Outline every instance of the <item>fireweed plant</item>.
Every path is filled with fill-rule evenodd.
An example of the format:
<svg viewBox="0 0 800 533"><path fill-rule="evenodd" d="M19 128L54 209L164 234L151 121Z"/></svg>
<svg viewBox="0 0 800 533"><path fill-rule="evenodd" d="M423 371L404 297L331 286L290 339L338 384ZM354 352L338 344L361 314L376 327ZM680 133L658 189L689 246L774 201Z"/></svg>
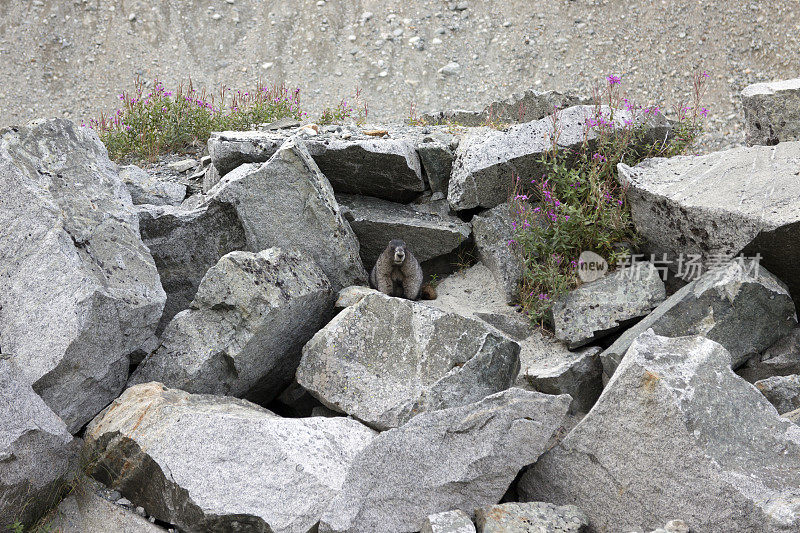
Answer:
<svg viewBox="0 0 800 533"><path fill-rule="evenodd" d="M637 240L631 220L625 192L616 179L618 163L634 165L649 157L668 157L688 152L702 129L702 121L708 110L700 106L708 74L704 72L694 76L692 102L677 105L670 134L659 140L647 139L648 121L659 118L659 107L641 107L626 99L620 92L621 79L617 76L608 76L604 85L595 91L595 105L593 115L584 126L584 142L576 149L569 150L558 145L559 128L559 112L557 108L552 116L551 149L540 159L544 172L538 176L515 176L511 202L512 226L516 237L507 243L523 256L523 278L520 289L520 305L532 321L542 324L548 323L553 301L579 285L578 264L580 252L589 250L599 254L613 267Z"/></svg>
<svg viewBox="0 0 800 533"><path fill-rule="evenodd" d="M290 89L283 85L267 86L259 83L253 91L231 91L223 86L216 95L193 87L191 80L186 84L180 83L175 92L167 90L159 80L154 80L152 90L148 90L137 77L132 93L123 92L119 95L122 105L113 116L101 115L99 119L92 119L88 124L81 124L96 130L109 151L109 156L116 161L133 160L152 160L161 154L173 152L185 152L204 144L212 131L252 129L255 124L268 123L288 116L299 121L307 115L300 110L299 89Z"/></svg>
<svg viewBox="0 0 800 533"><path fill-rule="evenodd" d="M317 122L318 125L339 124L352 120L358 124L363 124L366 120L368 116L368 107L367 103L361 100L361 89L356 87L354 99L349 103L343 98L335 108L326 107Z"/></svg>

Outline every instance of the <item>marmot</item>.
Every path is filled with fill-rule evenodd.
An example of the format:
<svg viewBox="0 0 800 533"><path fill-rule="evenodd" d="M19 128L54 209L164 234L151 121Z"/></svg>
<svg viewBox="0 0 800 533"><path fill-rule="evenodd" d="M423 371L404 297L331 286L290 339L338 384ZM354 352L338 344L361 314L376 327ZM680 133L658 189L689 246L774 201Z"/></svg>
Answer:
<svg viewBox="0 0 800 533"><path fill-rule="evenodd" d="M390 296L402 297L411 300L415 300L419 297L427 299L436 299L436 290L428 284L423 285L423 273L419 263L409 249L404 241L397 239L392 239L381 254L370 273L369 280L371 287Z"/></svg>

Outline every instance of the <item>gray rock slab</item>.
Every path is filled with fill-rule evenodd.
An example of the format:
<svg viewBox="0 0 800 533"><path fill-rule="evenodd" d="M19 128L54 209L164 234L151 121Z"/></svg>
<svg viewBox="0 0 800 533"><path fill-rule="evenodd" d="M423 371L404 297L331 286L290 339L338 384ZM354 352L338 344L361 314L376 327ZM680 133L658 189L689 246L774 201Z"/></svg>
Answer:
<svg viewBox="0 0 800 533"><path fill-rule="evenodd" d="M129 379L129 385L154 381L189 392L247 397L262 402L269 401L291 382L300 360L302 347L333 315L334 294L325 275L315 263L301 252L271 248L258 253L236 251L225 255L203 278L190 308L176 315L163 333L160 346L144 360Z"/></svg>
<svg viewBox="0 0 800 533"><path fill-rule="evenodd" d="M287 137L281 133L268 131L226 131L211 133L207 144L212 163L218 172L218 176L223 176L243 164L265 162L274 154Z"/></svg>
<svg viewBox="0 0 800 533"><path fill-rule="evenodd" d="M381 433L354 459L342 488L321 519L319 533L392 531L397 533L419 531L428 516L435 513L459 509L471 515L475 508L498 502L522 466L535 460L544 451L548 441L564 419L570 400L565 396L552 396L510 388L472 404L421 414L401 427Z"/></svg>
<svg viewBox="0 0 800 533"><path fill-rule="evenodd" d="M708 272L698 279L688 284L665 301L644 319L626 331L608 348L601 354L604 374L610 377L636 337L651 328L659 335L671 337L699 334L719 343L730 352L734 368L741 366L748 359L760 353L784 336L791 332L797 323L794 306L785 285L763 267L757 268L751 262L731 262Z"/></svg>
<svg viewBox="0 0 800 533"><path fill-rule="evenodd" d="M148 383L129 388L87 427L86 448L96 458L90 471L93 476L154 516L187 531L234 531L306 533L313 527L341 487L353 459L373 438L374 432L354 420L341 417L283 418L245 400L209 395L194 395L156 383Z"/></svg>
<svg viewBox="0 0 800 533"><path fill-rule="evenodd" d="M574 505L557 506L546 502L528 502L526 503L507 503L479 508L475 510L475 516L478 533L589 533L589 521L585 514Z"/></svg>
<svg viewBox="0 0 800 533"><path fill-rule="evenodd" d="M329 408L349 414L371 426L382 430L401 425L422 412L467 404L511 386L519 370L519 345L481 322L408 300L376 294L366 296L357 304L342 311L312 338L303 349L303 355L296 377L298 382Z"/></svg>
<svg viewBox="0 0 800 533"><path fill-rule="evenodd" d="M186 196L186 186L180 183L162 180L154 177L136 165L120 166L119 175L130 193L134 205L144 204L159 205L180 205Z"/></svg>
<svg viewBox="0 0 800 533"><path fill-rule="evenodd" d="M672 519L677 509L692 531L716 533L733 531L788 532L800 528L800 428L781 417L757 389L732 373L730 355L721 345L702 336L671 338L658 336L650 331L638 337L590 413L562 440L543 456L522 476L517 489L523 501L546 501L557 504L574 504L587 514L594 530L649 531Z"/></svg>
<svg viewBox="0 0 800 533"><path fill-rule="evenodd" d="M774 145L780 142L800 140L800 78L752 84L742 90L741 95L746 127L746 141L752 145Z"/></svg>
<svg viewBox="0 0 800 533"><path fill-rule="evenodd" d="M379 294L381 291L362 286L350 286L339 291L335 304L335 308L342 309L356 304L367 295L372 294Z"/></svg>
<svg viewBox="0 0 800 533"><path fill-rule="evenodd" d="M513 248L509 242L515 238L515 231L512 226L513 218L510 204L506 202L473 217L472 222L475 244L481 261L489 268L498 284L503 290L507 303L517 301L519 296L519 284L522 278L523 267L521 251Z"/></svg>
<svg viewBox="0 0 800 533"><path fill-rule="evenodd" d="M636 264L632 267L621 269L589 283L584 284L555 300L552 307L553 322L556 338L565 342L573 349L614 332L645 316L666 299L666 288L653 264L645 261Z"/></svg>
<svg viewBox="0 0 800 533"><path fill-rule="evenodd" d="M760 354L753 357L737 370L737 374L751 383L774 376L782 376L796 374L800 374L800 326L792 330L789 334L781 338Z"/></svg>
<svg viewBox="0 0 800 533"><path fill-rule="evenodd" d="M800 408L800 375L790 375L788 376L776 376L755 382L754 384L775 407L781 415Z"/></svg>
<svg viewBox="0 0 800 533"><path fill-rule="evenodd" d="M330 184L302 144L293 140L285 143L266 163L243 165L225 175L209 193L209 200L229 204L234 207L244 228L248 249L254 253L275 246L303 251L310 255L323 270L335 290L355 284L366 284L367 276L358 254L358 242L350 226L342 216L339 206L334 197Z"/></svg>
<svg viewBox="0 0 800 533"><path fill-rule="evenodd" d="M140 237L138 220L128 193L96 132L61 119L39 121L0 132L0 229L0 343L4 352L11 353L34 389L74 433L120 393L127 377L130 353L140 348L154 333L166 300L152 256Z"/></svg>
<svg viewBox="0 0 800 533"><path fill-rule="evenodd" d="M345 215L358 239L362 261L371 268L392 239L401 239L406 243L418 261L422 262L451 252L470 237L471 225L456 217L422 213L409 206L371 197L352 195L337 195L337 199L341 206L347 209Z"/></svg>
<svg viewBox="0 0 800 533"><path fill-rule="evenodd" d="M422 524L421 533L475 533L476 529L469 515L460 510L454 510L433 514L427 517Z"/></svg>
<svg viewBox="0 0 800 533"><path fill-rule="evenodd" d="M151 252L167 297L157 331L159 335L176 314L188 308L196 293L201 280L208 270L218 262L221 257L232 251L245 249L247 245L244 229L232 205L218 202L203 204L204 199L197 199L198 205L193 208L166 206L139 206L137 210L142 239Z"/></svg>
<svg viewBox="0 0 800 533"><path fill-rule="evenodd" d="M797 194L797 171L800 160L800 142L786 142L773 147L762 146L742 147L700 156L683 156L649 159L634 167L618 165L618 179L628 189L627 197L631 207L632 219L647 248L660 257L665 253L673 268L677 268L682 253L685 265L690 260L706 269L741 253L748 257L761 256L760 264L787 284L794 299L800 296L800 201Z"/></svg>

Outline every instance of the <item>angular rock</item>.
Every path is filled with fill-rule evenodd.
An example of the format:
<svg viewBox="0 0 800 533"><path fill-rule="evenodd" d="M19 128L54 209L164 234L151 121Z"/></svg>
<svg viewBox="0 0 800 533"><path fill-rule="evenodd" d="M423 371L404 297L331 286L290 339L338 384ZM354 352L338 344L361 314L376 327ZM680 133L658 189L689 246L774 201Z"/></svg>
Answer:
<svg viewBox="0 0 800 533"><path fill-rule="evenodd" d="M780 142L800 140L800 77L795 79L752 84L744 88L741 93L746 126L746 140L749 145L775 145Z"/></svg>
<svg viewBox="0 0 800 533"><path fill-rule="evenodd" d="M422 524L421 533L475 533L476 529L469 515L459 509L452 511L447 511L434 514L427 517Z"/></svg>
<svg viewBox="0 0 800 533"><path fill-rule="evenodd" d="M197 161L193 159L184 159L182 160L174 161L167 164L168 168L178 173L182 173L194 168L198 165Z"/></svg>
<svg viewBox="0 0 800 533"><path fill-rule="evenodd" d="M304 147L294 141L285 142L269 161L261 165L244 165L229 173L209 192L209 200L230 204L234 207L244 228L248 249L254 253L275 246L298 249L312 257L323 270L335 290L355 284L366 284L367 275L358 254L358 242L350 226L342 216L329 182L321 172Z"/></svg>
<svg viewBox="0 0 800 533"><path fill-rule="evenodd" d="M510 124L523 123L542 119L552 114L555 109L564 109L575 106L592 104L592 99L579 96L570 91L563 93L556 91L540 91L529 89L521 93L516 93L505 100L492 102L484 109L483 114L486 120L493 123Z"/></svg>
<svg viewBox="0 0 800 533"><path fill-rule="evenodd" d="M760 253L760 264L788 285L793 298L800 301L800 204L797 194L797 163L800 158L800 142L786 142L773 147L758 146L737 148L701 156L684 156L649 159L634 167L619 165L618 179L626 187L634 224L651 252L670 261L676 267L682 254L686 266L690 261L702 265L703 271L741 253L750 259Z"/></svg>
<svg viewBox="0 0 800 533"><path fill-rule="evenodd" d="M354 459L342 488L321 519L319 533L328 533L390 531L399 533L419 531L430 514L456 509L471 514L475 508L498 502L522 466L535 460L545 449L548 441L564 419L570 400L565 396L552 396L510 388L472 404L420 414L401 427L381 433Z"/></svg>
<svg viewBox="0 0 800 533"><path fill-rule="evenodd" d="M507 304L516 301L519 295L519 285L523 273L521 253L511 247L509 241L515 238L515 232L512 226L513 220L511 212L511 207L507 201L492 209L473 217L472 221L475 243L480 259L491 271L498 284L503 290Z"/></svg>
<svg viewBox="0 0 800 533"><path fill-rule="evenodd" d="M219 176L223 176L243 164L265 162L272 156L286 139L284 135L278 132L256 131L225 131L211 133L207 144L212 163L217 171Z"/></svg>
<svg viewBox="0 0 800 533"><path fill-rule="evenodd" d="M522 500L576 505L588 515L593 530L648 531L670 520L678 508L692 531L723 532L735 531L780 532L797 531L800 521L800 428L779 417L772 405L757 390L732 372L730 355L721 345L701 336L666 338L647 332L637 338L595 406L567 436L544 455L522 476L517 488Z"/></svg>
<svg viewBox="0 0 800 533"><path fill-rule="evenodd" d="M486 121L486 117L482 112L459 109L450 109L448 110L423 113L421 119L425 124L436 125L441 125L452 124L465 127L476 127L484 125Z"/></svg>
<svg viewBox="0 0 800 533"><path fill-rule="evenodd" d="M89 128L79 128L63 118L35 122L0 132L0 229L0 344L6 353L11 353L36 392L74 433L120 393L127 377L129 356L152 336L166 301L155 264L140 236L138 221L128 193L97 134Z"/></svg>
<svg viewBox="0 0 800 533"><path fill-rule="evenodd" d="M157 205L180 205L186 196L186 186L176 182L160 180L152 176L136 165L120 166L119 175L120 179L124 182L130 194L134 205L144 204Z"/></svg>
<svg viewBox="0 0 800 533"><path fill-rule="evenodd" d="M342 206L347 209L345 216L358 239L362 262L371 268L392 239L403 239L416 258L420 262L451 252L469 238L471 230L470 225L456 217L421 213L408 206L370 197L351 195L338 195L337 199Z"/></svg>
<svg viewBox="0 0 800 533"><path fill-rule="evenodd" d="M552 312L556 338L565 342L573 349L621 329L646 315L666 299L666 288L653 264L645 261L607 275L595 281L585 284L553 301Z"/></svg>
<svg viewBox="0 0 800 533"><path fill-rule="evenodd" d="M176 314L188 308L196 293L201 280L208 270L218 262L221 257L232 251L245 249L247 245L244 230L235 209L229 204L212 202L192 208L180 208L169 206L140 206L138 210L140 231L145 245L150 249L167 297L165 306L157 331L159 335Z"/></svg>
<svg viewBox="0 0 800 533"><path fill-rule="evenodd" d="M3 354L0 358L0 459L0 530L7 531L16 520L28 528L43 513L56 504L72 478L77 465L78 446L64 424L31 388L20 369Z"/></svg>
<svg viewBox="0 0 800 533"><path fill-rule="evenodd" d="M730 262L725 265L709 271L701 277L683 287L660 305L644 319L626 331L608 348L600 355L604 373L608 378L613 374L634 339L647 330L652 328L658 336L676 337L699 334L719 343L730 352L734 369L740 366L749 358L761 352L793 330L797 323L793 303L784 284L766 270L751 262Z"/></svg>
<svg viewBox="0 0 800 533"><path fill-rule="evenodd" d="M795 374L800 374L800 327L796 327L785 337L780 339L762 353L751 358L742 367L737 370L737 374L751 383L774 376L783 376Z"/></svg>
<svg viewBox="0 0 800 533"><path fill-rule="evenodd" d="M365 297L357 304L342 311L306 344L296 377L298 382L329 408L351 415L371 426L381 430L399 426L421 412L463 405L508 388L513 382L519 370L519 345L479 321L448 313L423 304L374 293Z"/></svg>
<svg viewBox="0 0 800 533"><path fill-rule="evenodd" d="M431 190L434 194L438 193L443 198L447 197L449 181L455 156L453 147L456 137L439 132L433 135L425 135L415 146Z"/></svg>
<svg viewBox="0 0 800 533"><path fill-rule="evenodd" d="M775 407L781 415L800 408L800 375L792 375L790 376L776 376L755 382L754 384Z"/></svg>
<svg viewBox="0 0 800 533"><path fill-rule="evenodd" d="M302 347L327 321L333 313L334 294L325 275L315 263L299 252L270 248L257 254L242 251L230 252L207 272L189 309L178 314L164 331L159 348L145 359L130 378L129 385L155 381L193 393L227 395L269 401L291 382L300 359Z"/></svg>
<svg viewBox="0 0 800 533"><path fill-rule="evenodd" d="M165 533L166 530L150 522L145 518L121 506L109 501L97 493L104 489L97 482L85 477L73 490L68 497L61 501L53 518L47 522L51 531L62 533L141 533Z"/></svg>
<svg viewBox="0 0 800 533"><path fill-rule="evenodd" d="M476 207L494 207L508 200L512 189L514 176L539 177L546 170L540 160L543 154L552 148L553 120L549 117L540 120L512 126L504 131L487 128L476 128L464 135L458 147L449 186L448 199L452 208L459 211ZM557 142L562 149L576 148L587 139L590 143L599 136L593 127L587 130L586 122L596 116L595 106L574 106L559 112L560 135ZM663 138L669 134L670 128L668 121L659 115L648 123L647 140ZM632 116L627 110L614 110L614 125L623 127L625 120L631 120ZM607 117L610 113L610 108L603 106L600 111Z"/></svg>
<svg viewBox="0 0 800 533"><path fill-rule="evenodd" d="M800 409L796 409L796 410L785 413L781 416L786 419L795 424L800 425Z"/></svg>
<svg viewBox="0 0 800 533"><path fill-rule="evenodd" d="M475 510L477 533L537 533L541 532L576 533L589 533L589 522L587 517L580 509L573 505L558 506L544 502L530 502L528 503L507 503L479 508Z"/></svg>
<svg viewBox="0 0 800 533"><path fill-rule="evenodd" d="M366 296L370 294L378 294L381 292L368 287L358 286L350 286L339 291L335 305L335 308L341 309L355 305L359 302Z"/></svg>
<svg viewBox="0 0 800 533"><path fill-rule="evenodd" d="M95 459L90 474L157 518L188 531L306 532L313 527L341 487L351 461L373 438L375 433L352 419L318 417L303 419L282 418L250 402L229 397L194 395L156 383L149 383L129 388L88 426L86 434L87 449Z"/></svg>
<svg viewBox="0 0 800 533"><path fill-rule="evenodd" d="M209 165L203 173L202 182L202 192L207 193L220 181L221 177L219 172L214 165Z"/></svg>

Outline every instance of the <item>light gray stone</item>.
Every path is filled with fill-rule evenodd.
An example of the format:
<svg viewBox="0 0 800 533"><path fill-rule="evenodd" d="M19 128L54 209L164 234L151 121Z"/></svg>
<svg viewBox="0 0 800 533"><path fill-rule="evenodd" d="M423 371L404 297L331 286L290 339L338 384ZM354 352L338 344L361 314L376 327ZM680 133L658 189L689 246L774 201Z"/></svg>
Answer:
<svg viewBox="0 0 800 533"><path fill-rule="evenodd" d="M416 146L420 161L432 193L441 193L443 198L447 196L449 181L455 156L452 147L454 136L438 132L433 135L425 135Z"/></svg>
<svg viewBox="0 0 800 533"><path fill-rule="evenodd" d="M558 506L544 502L530 502L526 503L507 503L479 508L475 510L477 533L589 533L589 521L585 514L573 505Z"/></svg>
<svg viewBox="0 0 800 533"><path fill-rule="evenodd" d="M421 529L421 533L476 533L475 527L469 515L458 509L457 510L441 512L428 516L424 521Z"/></svg>
<svg viewBox="0 0 800 533"><path fill-rule="evenodd" d="M795 424L800 425L800 408L793 411L788 412L781 415L783 419L784 418Z"/></svg>
<svg viewBox="0 0 800 533"><path fill-rule="evenodd" d="M75 473L78 448L77 443L69 433L64 423L31 388L20 369L5 355L0 355L0 457L0 530L7 531L14 522L18 521L26 527L30 526L39 516L57 503Z"/></svg>
<svg viewBox="0 0 800 533"><path fill-rule="evenodd" d="M556 338L565 342L572 349L584 345L627 326L645 316L666 299L666 289L655 266L649 262L640 262L631 267L621 269L589 283L584 284L554 301L552 308L553 321Z"/></svg>
<svg viewBox="0 0 800 533"><path fill-rule="evenodd" d="M206 167L203 173L202 184L202 192L207 193L220 181L221 177L217 167L213 165L208 165L210 166Z"/></svg>
<svg viewBox="0 0 800 533"><path fill-rule="evenodd" d="M744 88L741 94L746 126L746 141L752 145L774 145L780 142L800 140L800 78L787 80L753 84Z"/></svg>
<svg viewBox="0 0 800 533"><path fill-rule="evenodd" d="M283 418L245 400L207 395L194 395L156 383L148 383L129 388L87 427L86 448L96 459L90 472L92 476L123 495L155 517L187 531L249 531L261 533L305 533L313 527L342 485L352 460L373 438L374 432L352 419L317 417L301 419Z"/></svg>
<svg viewBox="0 0 800 533"><path fill-rule="evenodd" d="M658 335L672 337L699 334L719 343L730 352L734 369L740 366L749 358L763 351L798 325L794 305L784 284L762 267L757 269L755 263L734 261L712 270L682 288L661 304L647 317L625 332L608 348L601 354L604 374L609 377L613 374L634 339L651 327Z"/></svg>
<svg viewBox="0 0 800 533"><path fill-rule="evenodd" d="M65 422L70 432L76 432L119 393L128 375L129 354L140 348L153 334L164 307L165 296L154 261L139 235L139 224L128 193L96 132L61 119L39 121L0 132L0 292L0 345L4 351L13 355L28 381L51 409Z"/></svg>
<svg viewBox="0 0 800 533"><path fill-rule="evenodd" d="M539 178L546 170L540 160L545 152L552 149L553 120L548 117L540 120L512 126L503 131L486 128L475 128L466 133L461 140L457 150L449 185L448 199L453 209L462 210L478 207L494 207L508 200L515 176ZM591 106L575 106L560 111L558 115L559 128L558 145L563 149L576 148L586 140L593 142L599 136L594 128L588 128L587 122L595 117L598 108ZM659 115L648 123L647 140L663 138L669 134L670 128L668 121ZM614 124L621 128L626 120L632 120L632 114L626 110L614 110ZM603 106L600 111L607 118L610 114L610 108Z"/></svg>
<svg viewBox="0 0 800 533"><path fill-rule="evenodd" d="M662 259L664 253L672 267L677 267L682 253L686 268L688 260L701 264L705 269L742 253L747 257L761 256L760 264L786 283L794 299L800 297L800 200L797 195L798 165L800 161L800 142L786 142L773 147L760 146L742 147L700 156L683 156L649 159L634 167L618 165L618 178L627 191L633 221L648 250Z"/></svg>
<svg viewBox="0 0 800 533"><path fill-rule="evenodd" d="M302 346L332 317L334 294L325 275L315 263L299 252L270 248L257 254L241 251L230 252L207 272L189 309L178 314L164 331L159 348L145 359L130 378L129 385L155 381L190 392L246 397L264 402L269 401L291 382L300 359Z"/></svg>
<svg viewBox="0 0 800 533"><path fill-rule="evenodd" d="M512 225L514 221L510 204L506 202L473 217L472 222L475 243L480 259L491 271L495 279L504 292L507 304L518 300L519 294L519 284L522 278L523 270L521 252L513 247L510 241L515 239L515 231Z"/></svg>
<svg viewBox="0 0 800 533"><path fill-rule="evenodd" d="M130 194L134 205L144 204L159 205L180 205L186 196L186 186L176 182L166 181L155 178L136 165L120 166L119 174L120 178L125 184Z"/></svg>
<svg viewBox="0 0 800 533"><path fill-rule="evenodd" d="M370 294L377 294L381 292L368 287L358 286L350 286L339 291L335 305L335 308L341 309L355 305L359 302L366 296Z"/></svg>
<svg viewBox="0 0 800 533"><path fill-rule="evenodd" d="M203 204L204 199L195 199L201 202L197 207L138 206L139 225L142 239L151 252L167 297L157 331L159 335L176 314L188 308L196 293L200 282L208 270L218 262L221 257L232 251L245 249L247 245L244 230L233 205L217 202Z"/></svg>
<svg viewBox="0 0 800 533"><path fill-rule="evenodd" d="M434 125L439 125L452 124L467 127L477 127L486 123L486 117L482 112L459 109L451 109L442 111L425 113L420 117L424 123Z"/></svg>
<svg viewBox="0 0 800 533"><path fill-rule="evenodd" d="M401 425L421 412L467 404L509 387L519 372L519 345L483 323L412 301L372 293L341 312L313 337L303 348L303 356L297 372L297 381L328 407L353 416L371 426L381 430Z"/></svg>
<svg viewBox="0 0 800 533"><path fill-rule="evenodd" d="M776 376L755 382L754 384L775 407L781 415L800 408L800 375L790 375L788 376Z"/></svg>
<svg viewBox="0 0 800 533"><path fill-rule="evenodd" d="M356 284L366 284L367 275L358 254L358 242L347 221L343 218L330 185L301 143L294 140L284 143L269 161L260 165L243 165L226 175L209 193L209 200L231 204L235 209L244 228L248 249L255 253L274 246L303 251L313 258L326 274L334 290Z"/></svg>
<svg viewBox="0 0 800 533"><path fill-rule="evenodd" d="M472 515L474 508L498 502L521 468L534 461L545 449L548 441L564 420L569 402L568 396L552 396L510 388L472 404L420 414L401 427L381 433L354 459L342 488L321 519L319 533L392 531L398 533L419 531L428 516L439 512L458 509Z"/></svg>
<svg viewBox="0 0 800 533"><path fill-rule="evenodd" d="M193 169L198 166L198 162L194 159L190 158L171 162L167 164L167 167L175 172L182 173L187 171Z"/></svg>
<svg viewBox="0 0 800 533"><path fill-rule="evenodd" d="M243 164L265 162L274 154L284 141L286 137L282 133L266 131L225 131L211 133L207 145L212 164L216 169L219 176L223 176Z"/></svg>
<svg viewBox="0 0 800 533"><path fill-rule="evenodd" d="M570 91L563 93L556 91L540 91L529 89L521 93L516 93L504 100L492 102L484 108L483 113L485 119L492 123L511 124L528 122L542 119L553 114L554 109L564 109L575 106L592 104L592 99L581 97Z"/></svg>
<svg viewBox="0 0 800 533"><path fill-rule="evenodd" d="M470 224L462 221L456 217L422 213L408 206L371 197L351 195L337 195L337 199L342 206L347 209L345 216L356 235L360 246L360 256L364 264L371 268L392 239L400 239L405 241L419 263L449 253L470 237L471 229Z"/></svg>
<svg viewBox="0 0 800 533"><path fill-rule="evenodd" d="M787 335L777 341L762 353L751 358L741 367L736 373L751 383L774 376L782 376L796 374L800 374L800 327L796 327Z"/></svg>
<svg viewBox="0 0 800 533"><path fill-rule="evenodd" d="M665 523L679 509L692 531L719 533L732 531L777 532L796 531L800 525L800 428L781 418L759 391L732 372L730 355L720 344L700 336L672 338L657 336L650 331L638 336L595 406L569 434L542 457L523 475L517 487L521 500L577 505L589 517L593 530L648 531Z"/></svg>

